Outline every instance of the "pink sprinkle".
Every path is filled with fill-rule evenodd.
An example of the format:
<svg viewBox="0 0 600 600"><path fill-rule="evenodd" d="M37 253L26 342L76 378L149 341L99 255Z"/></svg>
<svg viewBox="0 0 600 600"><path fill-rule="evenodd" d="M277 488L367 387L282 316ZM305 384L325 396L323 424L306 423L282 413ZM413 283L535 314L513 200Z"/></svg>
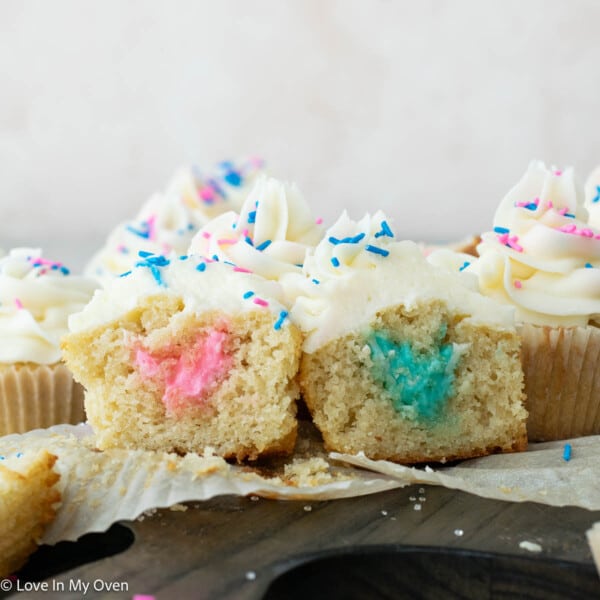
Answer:
<svg viewBox="0 0 600 600"><path fill-rule="evenodd" d="M515 280L514 283L514 287L518 289L520 289L522 288L522 284L521 281L517 280Z"/></svg>
<svg viewBox="0 0 600 600"><path fill-rule="evenodd" d="M268 306L268 302L260 298L255 298L253 302L258 305L261 306L265 307Z"/></svg>
<svg viewBox="0 0 600 600"><path fill-rule="evenodd" d="M210 203L211 202L215 199L215 191L209 186L205 186L199 190L200 197L201 197L203 201Z"/></svg>
<svg viewBox="0 0 600 600"><path fill-rule="evenodd" d="M502 234L498 234L497 238L500 243L505 245L518 252L523 252L523 248L518 244L518 236L511 236L507 233Z"/></svg>
<svg viewBox="0 0 600 600"><path fill-rule="evenodd" d="M151 595L141 594L135 594L132 599L133 600L156 600L155 596Z"/></svg>
<svg viewBox="0 0 600 600"><path fill-rule="evenodd" d="M550 210L553 206L553 205L552 201L548 201L547 204L547 206Z"/></svg>
<svg viewBox="0 0 600 600"><path fill-rule="evenodd" d="M539 198L535 198L532 202L522 201L516 202L515 205L517 207L525 207L531 205L529 204L534 204L535 206L539 206Z"/></svg>
<svg viewBox="0 0 600 600"><path fill-rule="evenodd" d="M568 212L568 208L566 207L557 210L558 214L563 215L563 216Z"/></svg>
<svg viewBox="0 0 600 600"><path fill-rule="evenodd" d="M202 232L202 236L206 239L209 239L211 237L211 233L210 233L206 231L204 232Z"/></svg>
<svg viewBox="0 0 600 600"><path fill-rule="evenodd" d="M592 238L594 237L594 232L590 229L584 228L581 230L581 234L583 237Z"/></svg>
<svg viewBox="0 0 600 600"><path fill-rule="evenodd" d="M248 269L241 267L235 266L233 269L234 273L235 272L252 273L252 271Z"/></svg>
<svg viewBox="0 0 600 600"><path fill-rule="evenodd" d="M557 170L553 173L557 176L561 176L562 175L562 171L561 170Z"/></svg>
<svg viewBox="0 0 600 600"><path fill-rule="evenodd" d="M315 221L315 222L317 225L321 225L323 223L323 219L322 217L318 217Z"/></svg>
<svg viewBox="0 0 600 600"><path fill-rule="evenodd" d="M156 219L156 215L152 215L147 219L148 229L148 238L151 242L156 240L156 227L155 223Z"/></svg>
<svg viewBox="0 0 600 600"><path fill-rule="evenodd" d="M22 303L20 299L16 298L15 298L14 302L18 309L20 310L24 308Z"/></svg>
<svg viewBox="0 0 600 600"><path fill-rule="evenodd" d="M237 243L237 239L233 238L220 238L222 239L218 239L217 242L220 245L224 245L233 244Z"/></svg>
<svg viewBox="0 0 600 600"><path fill-rule="evenodd" d="M242 230L242 235L245 237L250 237L249 230L246 228Z"/></svg>
<svg viewBox="0 0 600 600"><path fill-rule="evenodd" d="M558 230L565 233L575 234L577 230L577 229L576 225L572 224L568 224L560 227Z"/></svg>

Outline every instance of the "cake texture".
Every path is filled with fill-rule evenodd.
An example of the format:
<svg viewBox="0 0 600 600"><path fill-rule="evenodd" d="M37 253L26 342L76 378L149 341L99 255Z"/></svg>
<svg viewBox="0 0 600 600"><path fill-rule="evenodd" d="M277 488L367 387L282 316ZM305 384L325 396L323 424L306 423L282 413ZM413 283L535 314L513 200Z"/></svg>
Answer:
<svg viewBox="0 0 600 600"><path fill-rule="evenodd" d="M39 249L17 248L0 260L0 435L19 433L60 423L78 423L84 420L83 389L73 381L72 375L61 360L60 339L68 330L68 318L71 313L80 311L90 299L97 285L94 280L71 274L63 264L44 259Z"/></svg>
<svg viewBox="0 0 600 600"><path fill-rule="evenodd" d="M537 160L531 164L523 177L501 202L494 216L493 230L482 235L482 243L477 247L480 257L465 268L465 272L476 274L481 292L515 308L515 315L522 340L527 406L529 412L528 433L531 441L547 441L600 433L600 372L598 359L600 347L600 229L595 227L586 208L572 169L549 169Z"/></svg>
<svg viewBox="0 0 600 600"><path fill-rule="evenodd" d="M191 255L172 259L143 253L136 267L98 293L86 308L70 320L71 333L62 340L65 361L86 389L85 403L88 419L95 432L99 449L119 447L181 452L200 452L211 446L219 456L239 459L255 459L261 455L287 453L293 449L297 430L296 413L297 386L296 381L301 345L301 333L289 320L287 311L278 300L281 294L280 286L230 265Z"/></svg>
<svg viewBox="0 0 600 600"><path fill-rule="evenodd" d="M328 449L345 453L365 453L368 457L406 463L450 460L525 449L527 443L519 338L514 327L511 310L467 288L459 277L428 264L416 243L397 241L389 220L381 212L355 223L344 214L326 234L322 242L306 257L304 286L290 313L305 335L299 380L304 399Z"/></svg>
<svg viewBox="0 0 600 600"><path fill-rule="evenodd" d="M61 496L56 484L60 477L53 468L57 457L43 450L0 460L0 577L5 577L13 573L23 566L29 557L35 550L47 526L56 516L56 505L60 502Z"/></svg>
<svg viewBox="0 0 600 600"><path fill-rule="evenodd" d="M239 210L255 179L263 170L263 162L259 159L250 158L218 163L212 170L202 171L196 167L178 169L164 191L151 196L133 219L118 224L109 235L103 247L94 255L85 268L85 274L96 278L104 284L133 267L138 260L138 251L168 256L186 254L191 241L199 229L212 219L225 212Z"/></svg>

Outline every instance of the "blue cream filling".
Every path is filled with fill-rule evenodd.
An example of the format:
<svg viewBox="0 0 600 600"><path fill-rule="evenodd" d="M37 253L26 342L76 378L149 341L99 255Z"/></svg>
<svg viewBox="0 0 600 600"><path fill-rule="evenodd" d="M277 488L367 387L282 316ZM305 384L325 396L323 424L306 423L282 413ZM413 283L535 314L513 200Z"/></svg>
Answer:
<svg viewBox="0 0 600 600"><path fill-rule="evenodd" d="M433 348L426 350L415 349L409 341L394 342L386 331L373 331L368 336L366 342L370 350L372 363L371 374L375 382L385 389L391 398L394 409L399 412L427 422L439 420L449 399L453 394L455 376L453 371L460 356L455 354L454 345L441 343L446 331L444 326L439 336L440 341Z"/></svg>

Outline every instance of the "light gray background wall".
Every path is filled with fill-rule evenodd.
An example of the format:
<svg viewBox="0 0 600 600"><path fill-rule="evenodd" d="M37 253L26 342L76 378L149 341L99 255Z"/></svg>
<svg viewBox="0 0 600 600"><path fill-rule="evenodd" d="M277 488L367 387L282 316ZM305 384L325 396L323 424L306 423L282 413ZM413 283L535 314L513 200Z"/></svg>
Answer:
<svg viewBox="0 0 600 600"><path fill-rule="evenodd" d="M0 246L41 245L57 260L60 252L80 264L116 222L133 215L149 194L164 185L178 164L193 162L206 166L227 157L249 154L263 155L274 173L297 182L316 212L330 222L346 207L355 218L381 207L396 220L404 237L427 240L451 240L489 227L495 205L535 157L559 166L574 165L582 179L600 160L600 2L595 0L441 0L437 1L371 0L164 0L3 0L0 4Z"/></svg>

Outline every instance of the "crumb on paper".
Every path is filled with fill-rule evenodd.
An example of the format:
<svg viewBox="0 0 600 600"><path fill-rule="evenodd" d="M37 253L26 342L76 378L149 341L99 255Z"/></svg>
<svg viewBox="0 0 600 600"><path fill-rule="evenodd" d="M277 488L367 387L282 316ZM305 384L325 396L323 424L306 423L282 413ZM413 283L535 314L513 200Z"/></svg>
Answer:
<svg viewBox="0 0 600 600"><path fill-rule="evenodd" d="M542 551L542 547L540 544L533 542L524 540L519 543L519 547L530 552L538 553Z"/></svg>
<svg viewBox="0 0 600 600"><path fill-rule="evenodd" d="M184 504L178 503L169 507L170 512L171 511L178 512L184 512L188 510L188 506Z"/></svg>

